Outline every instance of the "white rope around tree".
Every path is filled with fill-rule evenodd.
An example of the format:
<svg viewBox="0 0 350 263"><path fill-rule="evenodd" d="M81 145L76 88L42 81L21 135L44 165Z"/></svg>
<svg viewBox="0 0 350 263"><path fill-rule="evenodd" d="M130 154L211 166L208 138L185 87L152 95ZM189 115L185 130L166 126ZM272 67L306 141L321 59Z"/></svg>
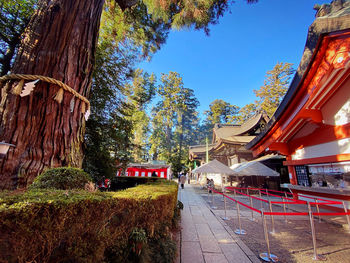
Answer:
<svg viewBox="0 0 350 263"><path fill-rule="evenodd" d="M90 112L90 103L88 99L80 94L76 91L61 81L48 77L40 75L18 74L11 74L0 77L0 82L11 80L20 80L18 84L12 89L12 93L18 95L24 96L29 94L31 90L27 91L26 95L21 95L23 94L24 80L32 80L35 82L31 83L31 88L34 88L35 83L39 80L49 83L57 85L60 87L54 98L58 103L61 103L63 99L64 91L65 90L73 94L77 98L83 101L81 112L85 114L86 121L89 116ZM9 86L9 83L5 84ZM85 105L85 104L87 105L87 110Z"/></svg>

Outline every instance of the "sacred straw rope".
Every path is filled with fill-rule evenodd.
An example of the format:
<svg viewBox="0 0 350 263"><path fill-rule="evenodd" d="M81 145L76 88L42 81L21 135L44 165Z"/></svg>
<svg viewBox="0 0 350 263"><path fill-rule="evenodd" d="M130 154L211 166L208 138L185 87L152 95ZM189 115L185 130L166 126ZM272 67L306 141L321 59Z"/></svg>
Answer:
<svg viewBox="0 0 350 263"><path fill-rule="evenodd" d="M67 85L60 81L53 78L47 77L40 75L36 75L18 74L11 74L0 77L0 82L8 80L16 79L25 80L39 80L37 79L53 84L55 84L67 91L71 93L76 97L83 101L84 102L88 105L88 109L90 109L90 104L89 100Z"/></svg>

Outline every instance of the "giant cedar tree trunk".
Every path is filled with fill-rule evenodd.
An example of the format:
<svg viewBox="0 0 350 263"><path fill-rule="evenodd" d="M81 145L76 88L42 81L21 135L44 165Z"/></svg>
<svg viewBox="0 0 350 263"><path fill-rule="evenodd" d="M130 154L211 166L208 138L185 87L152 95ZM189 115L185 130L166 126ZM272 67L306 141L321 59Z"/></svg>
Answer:
<svg viewBox="0 0 350 263"><path fill-rule="evenodd" d="M11 94L10 87L5 91L5 83L1 83L0 106L0 140L17 145L15 148L11 148L6 157L0 160L0 189L11 189L28 185L44 168L70 165L74 167L81 167L83 155L82 146L85 124L84 115L81 111L83 102L76 98L73 111L71 113L70 105L73 95L65 90L61 105L53 99L58 90L58 86L39 81L30 96L22 97ZM33 16L26 30L11 73L28 74L36 74L54 78L65 83L84 96L88 96L91 80L100 19L104 0L42 0L38 11ZM14 86L17 82L12 80L10 86Z"/></svg>

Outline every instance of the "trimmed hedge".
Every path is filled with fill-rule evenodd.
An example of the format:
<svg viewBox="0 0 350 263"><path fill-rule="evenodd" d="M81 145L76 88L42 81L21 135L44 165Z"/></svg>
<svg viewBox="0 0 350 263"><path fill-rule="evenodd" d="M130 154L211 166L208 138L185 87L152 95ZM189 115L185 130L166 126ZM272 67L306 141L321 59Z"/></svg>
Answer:
<svg viewBox="0 0 350 263"><path fill-rule="evenodd" d="M117 176L119 177L114 177L111 181L111 190L114 191L125 189L132 187L134 187L141 184L153 183L154 182L167 180L162 178L156 177L131 177L133 176L128 177L122 176Z"/></svg>
<svg viewBox="0 0 350 263"><path fill-rule="evenodd" d="M171 231L174 227L174 218L177 214L177 184L165 181L146 185L142 185L119 192L97 192L93 193L80 190L33 190L22 193L0 192L0 262L171 262L175 256L176 246L171 239ZM159 251L167 251L165 257L158 257Z"/></svg>

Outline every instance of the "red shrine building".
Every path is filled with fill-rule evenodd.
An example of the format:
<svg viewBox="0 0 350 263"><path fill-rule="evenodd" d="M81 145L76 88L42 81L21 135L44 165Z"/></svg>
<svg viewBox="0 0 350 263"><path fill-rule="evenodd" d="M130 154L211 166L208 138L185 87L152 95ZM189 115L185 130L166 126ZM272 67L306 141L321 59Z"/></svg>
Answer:
<svg viewBox="0 0 350 263"><path fill-rule="evenodd" d="M171 172L171 166L164 163L160 161L153 161L149 163L130 163L127 168L126 171L120 170L117 172L117 176L142 177L153 177L155 176L160 178L164 178L170 180Z"/></svg>
<svg viewBox="0 0 350 263"><path fill-rule="evenodd" d="M264 131L245 146L252 151L255 157L272 153L277 153L287 156L284 165L288 166L290 184L282 185L292 191L311 196L325 197L329 199L340 199L350 201L350 1L338 0L330 4L320 6L314 22L309 28L305 49L298 69L283 100L266 127Z"/></svg>

